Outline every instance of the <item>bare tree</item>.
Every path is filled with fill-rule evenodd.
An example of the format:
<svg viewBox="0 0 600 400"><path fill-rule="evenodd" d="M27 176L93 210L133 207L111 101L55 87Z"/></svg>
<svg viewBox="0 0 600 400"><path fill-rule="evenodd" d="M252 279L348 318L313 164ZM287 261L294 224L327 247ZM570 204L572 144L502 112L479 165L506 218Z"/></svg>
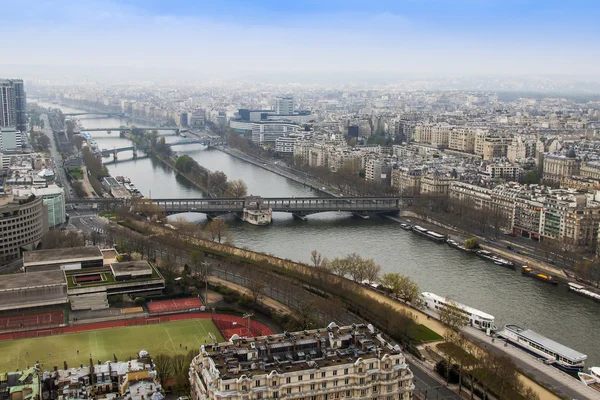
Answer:
<svg viewBox="0 0 600 400"><path fill-rule="evenodd" d="M42 249L65 248L76 247L85 245L84 238L76 232L68 231L52 230L47 233L42 239Z"/></svg>
<svg viewBox="0 0 600 400"><path fill-rule="evenodd" d="M234 180L227 182L227 188L225 192L225 197L240 198L244 198L247 194L247 186L243 180Z"/></svg>
<svg viewBox="0 0 600 400"><path fill-rule="evenodd" d="M262 275L248 268L246 278L247 276L247 284L246 286L252 299L254 303L258 303L259 300L263 297L266 286Z"/></svg>
<svg viewBox="0 0 600 400"><path fill-rule="evenodd" d="M321 267L323 259L321 253L316 250L313 250L311 253L311 264L316 268Z"/></svg>
<svg viewBox="0 0 600 400"><path fill-rule="evenodd" d="M457 332L461 330L468 322L468 318L464 311L458 307L457 303L448 297L447 297L444 305L440 308L439 313L440 321L448 326L452 330Z"/></svg>
<svg viewBox="0 0 600 400"><path fill-rule="evenodd" d="M173 375L173 371L172 358L165 354L159 354L151 360L154 364L157 375L158 380L163 383Z"/></svg>
<svg viewBox="0 0 600 400"><path fill-rule="evenodd" d="M212 241L218 241L220 244L224 238L228 236L229 230L226 221L219 219L213 219L207 224L205 228L205 232Z"/></svg>

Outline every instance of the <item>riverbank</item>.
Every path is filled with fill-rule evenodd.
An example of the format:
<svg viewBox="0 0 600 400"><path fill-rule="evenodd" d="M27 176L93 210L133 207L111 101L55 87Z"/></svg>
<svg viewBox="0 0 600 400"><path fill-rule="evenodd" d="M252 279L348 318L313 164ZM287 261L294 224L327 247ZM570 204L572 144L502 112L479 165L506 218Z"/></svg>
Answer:
<svg viewBox="0 0 600 400"><path fill-rule="evenodd" d="M279 164L271 159L262 159L250 156L236 149L232 149L225 146L215 146L213 148L231 156L251 164L268 171L309 187L319 192L332 196L340 196L339 192L326 187L323 183L319 183L313 178L307 174L301 175L302 173L283 166Z"/></svg>

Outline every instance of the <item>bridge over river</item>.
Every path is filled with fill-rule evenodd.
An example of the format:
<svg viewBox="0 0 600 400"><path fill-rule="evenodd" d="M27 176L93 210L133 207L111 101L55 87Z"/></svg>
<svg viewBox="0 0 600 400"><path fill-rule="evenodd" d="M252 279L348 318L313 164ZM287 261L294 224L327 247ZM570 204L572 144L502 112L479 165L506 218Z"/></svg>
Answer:
<svg viewBox="0 0 600 400"><path fill-rule="evenodd" d="M289 198L279 197L277 198L261 198L262 206L270 209L274 212L283 212L290 213L303 220L308 215L325 212L347 212L364 217L370 214L388 214L397 213L412 199L404 197L296 197ZM255 201L256 197L251 198L217 198L153 199L68 199L67 204L97 204L103 208L126 207L134 211L142 211L152 203L162 209L168 215L189 212L203 213L210 217L231 213L241 214L248 205L248 199Z"/></svg>

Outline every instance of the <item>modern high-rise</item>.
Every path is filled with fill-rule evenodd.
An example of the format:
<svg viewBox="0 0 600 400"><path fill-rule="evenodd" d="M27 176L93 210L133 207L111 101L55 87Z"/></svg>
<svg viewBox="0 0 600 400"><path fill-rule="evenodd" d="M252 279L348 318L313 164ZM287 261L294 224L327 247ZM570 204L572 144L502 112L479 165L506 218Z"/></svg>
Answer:
<svg viewBox="0 0 600 400"><path fill-rule="evenodd" d="M292 96L282 96L276 98L275 109L277 115L292 115L294 112L294 100Z"/></svg>
<svg viewBox="0 0 600 400"><path fill-rule="evenodd" d="M13 127L22 132L26 132L27 128L26 105L26 96L25 94L23 80L19 79L0 79L0 127Z"/></svg>
<svg viewBox="0 0 600 400"><path fill-rule="evenodd" d="M339 327L332 323L327 329L323 329L243 339L235 335L227 342L201 347L199 355L192 360L189 373L192 400L226 399L230 400L289 399L301 400L356 399L410 400L414 389L413 375L399 346L386 341L371 325L358 325Z"/></svg>

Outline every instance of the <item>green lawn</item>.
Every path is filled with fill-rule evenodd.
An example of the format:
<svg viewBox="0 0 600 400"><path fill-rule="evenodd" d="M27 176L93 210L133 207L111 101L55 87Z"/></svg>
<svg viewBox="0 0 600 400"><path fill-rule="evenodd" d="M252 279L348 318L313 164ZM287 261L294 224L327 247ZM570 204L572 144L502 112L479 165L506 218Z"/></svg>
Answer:
<svg viewBox="0 0 600 400"><path fill-rule="evenodd" d="M43 369L51 370L55 365L63 369L63 361L67 361L69 367L89 364L90 352L95 363L99 360L103 362L113 360L114 353L120 361L127 360L141 350L146 350L152 355L163 353L173 354L180 353L184 354L193 349L198 350L201 344L212 342L207 333L212 332L219 341L223 341L223 337L210 319L192 319L187 320L155 324L106 329L93 331L27 339L0 341L0 371L11 371L33 366L37 359L44 364Z"/></svg>
<svg viewBox="0 0 600 400"><path fill-rule="evenodd" d="M444 338L440 335L435 332L424 325L419 323L416 328L416 332L414 333L413 338L417 343L425 343L435 341L443 340Z"/></svg>

